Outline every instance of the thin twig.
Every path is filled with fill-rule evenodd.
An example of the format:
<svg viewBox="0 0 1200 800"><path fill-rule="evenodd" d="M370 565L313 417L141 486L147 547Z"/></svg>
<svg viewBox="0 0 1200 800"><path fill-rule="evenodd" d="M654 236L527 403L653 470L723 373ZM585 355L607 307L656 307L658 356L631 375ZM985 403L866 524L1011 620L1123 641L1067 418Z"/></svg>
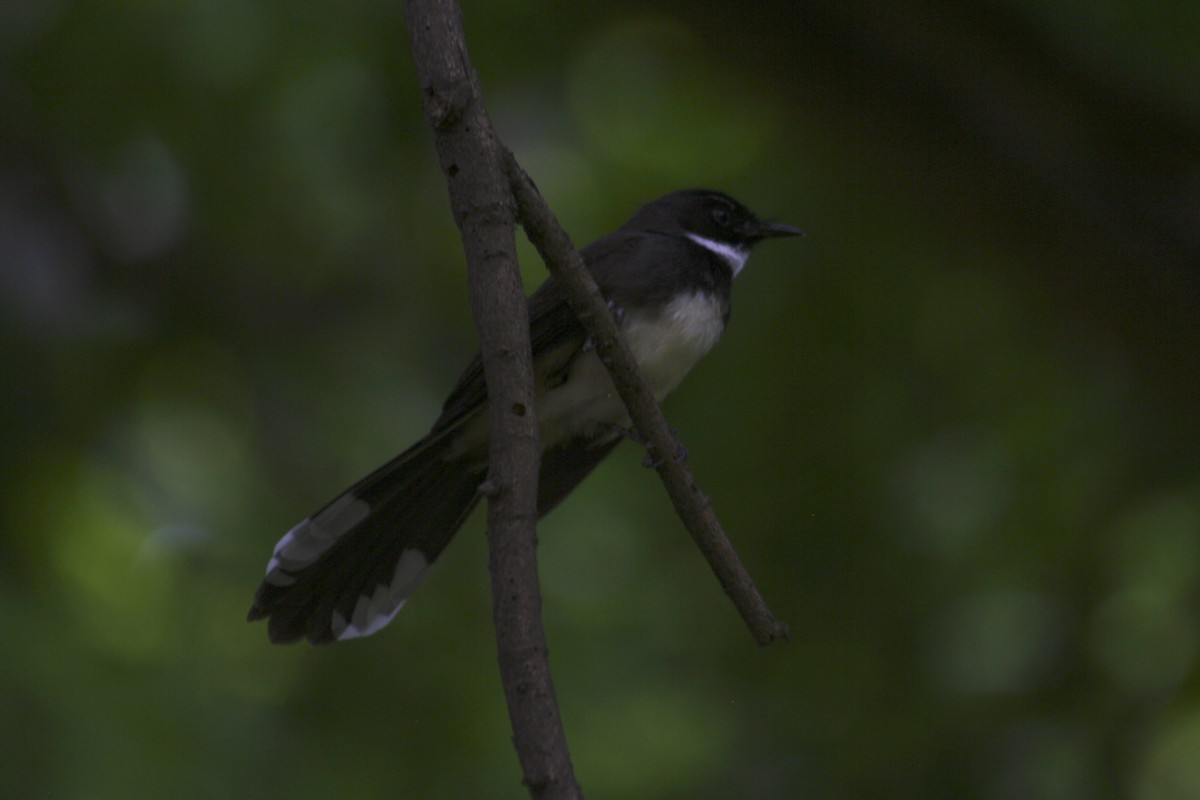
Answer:
<svg viewBox="0 0 1200 800"><path fill-rule="evenodd" d="M677 455L683 451L682 445L668 427L659 404L642 377L633 354L618 331L617 324L578 252L527 174L506 149L505 158L521 224L553 276L563 287L573 310L587 330L620 395L681 520L760 646L788 636L788 627L773 616L723 530L706 495L699 488L689 468Z"/></svg>

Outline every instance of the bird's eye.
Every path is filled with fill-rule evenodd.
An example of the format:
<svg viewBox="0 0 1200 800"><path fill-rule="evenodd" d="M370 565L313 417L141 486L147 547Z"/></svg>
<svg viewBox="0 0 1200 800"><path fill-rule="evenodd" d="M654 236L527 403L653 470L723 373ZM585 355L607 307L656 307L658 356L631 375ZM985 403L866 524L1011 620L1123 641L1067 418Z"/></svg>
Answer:
<svg viewBox="0 0 1200 800"><path fill-rule="evenodd" d="M719 225L723 227L728 225L730 221L730 212L725 208L716 208L712 210L711 215L714 221Z"/></svg>

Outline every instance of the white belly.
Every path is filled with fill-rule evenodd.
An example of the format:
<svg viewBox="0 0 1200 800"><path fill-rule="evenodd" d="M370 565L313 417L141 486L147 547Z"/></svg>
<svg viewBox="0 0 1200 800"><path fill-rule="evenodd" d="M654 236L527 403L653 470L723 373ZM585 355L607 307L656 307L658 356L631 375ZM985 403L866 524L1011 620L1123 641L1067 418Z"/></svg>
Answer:
<svg viewBox="0 0 1200 800"><path fill-rule="evenodd" d="M697 293L678 298L656 315L652 316L629 311L622 322L623 333L648 383L658 399L664 398L715 344L723 331L725 309L712 295ZM578 435L589 436L604 426L627 426L629 422L623 405L603 365L593 351L577 358L566 381L543 395L537 410L543 447Z"/></svg>
<svg viewBox="0 0 1200 800"><path fill-rule="evenodd" d="M683 378L716 343L723 332L725 309L711 294L696 293L674 299L657 318L638 317L631 314L623 326L623 332L639 365L659 401L677 387Z"/></svg>

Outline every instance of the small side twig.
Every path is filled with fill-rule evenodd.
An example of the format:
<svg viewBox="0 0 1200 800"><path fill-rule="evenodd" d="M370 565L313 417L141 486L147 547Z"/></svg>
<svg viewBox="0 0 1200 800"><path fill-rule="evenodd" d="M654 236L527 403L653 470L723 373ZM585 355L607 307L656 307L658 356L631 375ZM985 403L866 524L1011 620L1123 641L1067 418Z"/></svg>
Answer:
<svg viewBox="0 0 1200 800"><path fill-rule="evenodd" d="M619 393L681 520L760 646L788 636L788 627L772 614L722 528L706 495L700 490L688 466L676 457L682 446L667 425L658 402L642 377L634 357L618 331L617 323L576 249L533 183L508 150L503 151L519 219L527 235L553 275L563 287L571 307L588 332Z"/></svg>

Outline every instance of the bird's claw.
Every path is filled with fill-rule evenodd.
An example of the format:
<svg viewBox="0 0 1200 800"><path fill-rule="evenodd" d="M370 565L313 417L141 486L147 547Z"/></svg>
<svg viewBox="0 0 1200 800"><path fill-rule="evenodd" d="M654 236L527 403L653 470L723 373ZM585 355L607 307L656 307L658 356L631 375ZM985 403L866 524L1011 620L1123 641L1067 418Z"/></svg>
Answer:
<svg viewBox="0 0 1200 800"><path fill-rule="evenodd" d="M682 463L688 460L689 453L686 447L678 438L674 429L671 429L676 443L677 448L675 458L678 462ZM653 451L648 448L648 450L642 461L643 466L649 468L656 469L662 465L664 459L653 456Z"/></svg>
<svg viewBox="0 0 1200 800"><path fill-rule="evenodd" d="M621 323L625 315L624 307L612 300L608 300L606 304L618 324ZM595 343L589 335L584 341L582 347L582 352L586 353L595 349Z"/></svg>
<svg viewBox="0 0 1200 800"><path fill-rule="evenodd" d="M644 467L656 469L663 464L663 459L654 455L653 446L633 428L614 424L611 429L623 437L640 445L647 450L642 462ZM687 462L689 455L688 450L678 436L677 429L669 427L671 435L676 444L676 450L675 459L680 462Z"/></svg>
<svg viewBox="0 0 1200 800"><path fill-rule="evenodd" d="M662 465L663 459L655 454L652 444L644 439L635 431L628 429L623 429L624 435L646 448L647 452L643 459L642 463L644 467L655 469ZM689 454L686 447L679 438L677 430L672 427L668 428L676 445L675 459L680 462L686 462Z"/></svg>
<svg viewBox="0 0 1200 800"><path fill-rule="evenodd" d="M626 309L614 300L608 300L607 305L615 320L619 323L624 319Z"/></svg>

